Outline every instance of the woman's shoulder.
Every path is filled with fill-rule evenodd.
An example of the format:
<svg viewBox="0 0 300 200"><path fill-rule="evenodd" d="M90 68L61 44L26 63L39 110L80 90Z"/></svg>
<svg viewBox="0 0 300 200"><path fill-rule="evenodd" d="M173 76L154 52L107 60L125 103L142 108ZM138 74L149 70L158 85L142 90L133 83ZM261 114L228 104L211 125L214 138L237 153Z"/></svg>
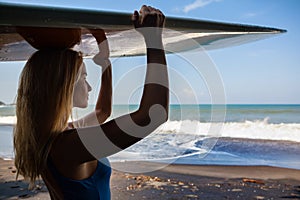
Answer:
<svg viewBox="0 0 300 200"><path fill-rule="evenodd" d="M75 164L79 164L90 161L95 160L95 158L91 155L82 142L78 134L76 129L67 129L62 132L58 134L53 143L50 150L51 157L60 160L64 160L65 162L69 162Z"/></svg>

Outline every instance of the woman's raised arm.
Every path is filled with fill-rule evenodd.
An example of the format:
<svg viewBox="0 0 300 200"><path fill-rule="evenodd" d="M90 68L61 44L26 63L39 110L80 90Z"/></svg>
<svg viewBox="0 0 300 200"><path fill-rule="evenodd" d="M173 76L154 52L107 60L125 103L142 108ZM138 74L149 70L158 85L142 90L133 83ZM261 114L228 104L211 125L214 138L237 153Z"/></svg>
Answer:
<svg viewBox="0 0 300 200"><path fill-rule="evenodd" d="M111 155L120 151L130 146L148 135L168 119L169 94L168 75L165 54L162 42L162 30L165 18L161 11L147 6L143 6L140 11L140 15L136 10L134 13L132 19L137 31L141 33L144 37L147 49L147 67L145 83L139 109L132 113L119 117L99 126L80 128L76 129L78 134L63 134L60 138L57 144L61 142L61 144L70 144L70 148L64 148L63 152L60 151L58 156L70 159L70 161L82 163L90 160L97 159Z"/></svg>
<svg viewBox="0 0 300 200"><path fill-rule="evenodd" d="M96 103L95 110L82 118L76 121L72 122L72 123L75 128L91 126L95 126L104 123L108 119L111 114L112 110L112 70L111 63L109 59L109 47L107 39L104 30L100 29L90 29L91 34L93 35L97 42L99 50L99 53L94 56L93 60L95 64L99 65L102 69L101 82L101 86Z"/></svg>

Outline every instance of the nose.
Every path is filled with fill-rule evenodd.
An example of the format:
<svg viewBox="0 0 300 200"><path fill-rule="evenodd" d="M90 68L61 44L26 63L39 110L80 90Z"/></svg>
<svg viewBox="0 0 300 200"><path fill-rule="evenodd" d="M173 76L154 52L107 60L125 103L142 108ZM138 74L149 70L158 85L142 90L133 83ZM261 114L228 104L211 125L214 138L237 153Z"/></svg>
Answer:
<svg viewBox="0 0 300 200"><path fill-rule="evenodd" d="M91 85L87 82L88 90L89 93L92 89Z"/></svg>

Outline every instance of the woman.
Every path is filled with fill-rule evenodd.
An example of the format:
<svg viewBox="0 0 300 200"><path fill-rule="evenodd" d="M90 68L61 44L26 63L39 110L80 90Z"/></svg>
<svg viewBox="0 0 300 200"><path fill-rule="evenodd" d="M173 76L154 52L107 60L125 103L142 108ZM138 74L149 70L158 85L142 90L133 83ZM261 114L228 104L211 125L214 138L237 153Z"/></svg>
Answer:
<svg viewBox="0 0 300 200"><path fill-rule="evenodd" d="M162 43L162 29L165 17L159 10L143 5L139 13L135 11L132 18L136 30L144 36L147 49L147 68L145 84L139 110L100 125L92 126L105 121L111 113L111 78L110 63L108 59L107 42L103 33L91 31L100 46L100 54L95 57L94 61L104 67L102 77L102 84L95 111L86 117L73 123L68 123L72 106L83 107L87 106L88 92L92 89L85 80L86 76L86 69L79 54L70 50L42 50L33 55L28 61L21 75L17 101L17 123L14 136L15 154L15 163L19 173L33 183L40 175L45 181L52 199L110 199L110 193L109 182L111 170L108 161L105 157L130 146L146 136L167 120L169 95L168 84L168 76L165 56ZM93 145L90 145L83 141L92 141ZM78 125L85 128L75 129ZM97 150L95 155L90 149Z"/></svg>

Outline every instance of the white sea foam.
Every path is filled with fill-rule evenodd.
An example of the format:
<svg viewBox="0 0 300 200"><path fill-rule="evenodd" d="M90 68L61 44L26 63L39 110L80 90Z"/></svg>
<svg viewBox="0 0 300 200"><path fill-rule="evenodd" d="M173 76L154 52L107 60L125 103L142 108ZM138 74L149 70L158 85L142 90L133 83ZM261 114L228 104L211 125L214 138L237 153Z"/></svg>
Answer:
<svg viewBox="0 0 300 200"><path fill-rule="evenodd" d="M187 120L179 121L169 121L155 130L153 134L122 152L110 157L113 160L122 160L126 161L139 160L165 160L180 159L180 162L195 163L200 162L226 162L239 163L244 159L246 160L251 158L257 164L261 164L262 160L272 160L274 155L272 154L270 159L267 154L265 158L256 158L255 154L259 156L273 149L278 153L274 159L278 159L278 155L290 155L290 157L297 155L298 150L298 145L290 146L294 142L300 142L300 124L269 124L267 119L260 121L228 122L223 124L223 127L217 138L224 138L215 146L218 140L211 138L214 136L209 132L214 123L202 123L198 121ZM205 158L209 153L208 160L204 161L200 158ZM249 158L249 151L253 153ZM278 141L271 142L273 139ZM226 137L233 139L224 139ZM244 139L237 139L235 138L246 138ZM242 156L248 156L246 159ZM270 142L265 141L270 139ZM248 139L255 139L253 140L246 140Z"/></svg>
<svg viewBox="0 0 300 200"><path fill-rule="evenodd" d="M262 164L276 166L280 166L300 169L299 155L300 129L300 123L290 123L272 124L266 119L259 121L229 122L224 123L221 131L217 137L218 140L209 132L213 123L204 123L197 121L190 120L174 121L169 121L157 129L154 133L132 146L121 152L110 157L111 161L130 161L135 160L173 162L195 164ZM14 124L16 117L0 117L0 140L0 157L5 158L13 158L13 146L12 137L13 127L6 124ZM237 138L247 138L245 139L235 139Z"/></svg>
<svg viewBox="0 0 300 200"><path fill-rule="evenodd" d="M220 132L214 133L210 132L211 127L216 124L207 122L203 123L199 121L188 120L178 121L169 121L164 124L158 128L155 132L162 134L182 134L186 135L188 134L200 136L215 137L247 138L250 139L275 140L286 140L291 141L300 142L300 123L284 123L276 124L268 123L267 117L265 120L257 121L233 122L227 122L223 123L222 128ZM15 116L9 116L5 117L0 117L0 125L14 125L17 121Z"/></svg>
<svg viewBox="0 0 300 200"><path fill-rule="evenodd" d="M231 122L224 123L222 129L219 134L210 134L210 128L215 124L211 123L204 123L197 121L186 120L182 121L169 121L157 129L157 133L179 133L200 135L207 136L225 137L238 138L259 139L266 140L287 140L291 141L300 142L300 123L284 123L276 124L268 123L267 119L260 121Z"/></svg>
<svg viewBox="0 0 300 200"><path fill-rule="evenodd" d="M17 119L16 116L6 116L4 117L0 117L0 125L12 125L16 124Z"/></svg>

